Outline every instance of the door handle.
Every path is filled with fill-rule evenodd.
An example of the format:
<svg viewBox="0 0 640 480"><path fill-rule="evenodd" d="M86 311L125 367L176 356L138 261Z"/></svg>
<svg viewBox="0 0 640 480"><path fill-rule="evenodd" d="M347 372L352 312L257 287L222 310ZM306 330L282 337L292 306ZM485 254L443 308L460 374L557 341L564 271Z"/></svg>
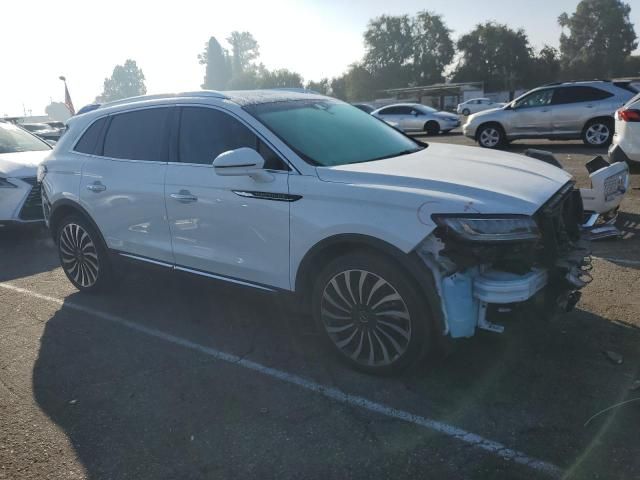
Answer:
<svg viewBox="0 0 640 480"><path fill-rule="evenodd" d="M100 192L105 191L107 187L100 182L95 182L86 186L86 189L92 192L96 193Z"/></svg>
<svg viewBox="0 0 640 480"><path fill-rule="evenodd" d="M170 197L180 202L181 203L192 203L197 201L198 200L197 196L193 195L187 190L181 190L177 193L174 193L170 194Z"/></svg>

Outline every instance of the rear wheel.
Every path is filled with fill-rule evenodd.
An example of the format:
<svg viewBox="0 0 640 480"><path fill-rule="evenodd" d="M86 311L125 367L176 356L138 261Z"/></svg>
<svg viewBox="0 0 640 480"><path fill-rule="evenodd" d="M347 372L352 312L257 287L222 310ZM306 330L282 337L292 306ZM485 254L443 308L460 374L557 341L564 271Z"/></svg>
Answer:
<svg viewBox="0 0 640 480"><path fill-rule="evenodd" d="M478 143L481 147L488 148L498 148L505 144L505 140L506 140L504 132L500 126L492 124L488 124L480 127L477 134L477 139Z"/></svg>
<svg viewBox="0 0 640 480"><path fill-rule="evenodd" d="M111 286L113 277L112 267L105 247L100 236L90 224L82 217L78 215L72 215L65 218L60 224L56 238L61 265L67 277L75 287L82 291L91 292L99 291Z"/></svg>
<svg viewBox="0 0 640 480"><path fill-rule="evenodd" d="M583 131L582 138L584 143L589 146L596 147L608 146L612 140L614 127L612 121L607 119L596 119L587 123Z"/></svg>
<svg viewBox="0 0 640 480"><path fill-rule="evenodd" d="M462 112L463 115L465 116L469 116L470 114L470 110L465 108Z"/></svg>
<svg viewBox="0 0 640 480"><path fill-rule="evenodd" d="M424 128L424 132L428 135L436 135L440 133L440 128L439 124L435 121L429 121L425 124Z"/></svg>
<svg viewBox="0 0 640 480"><path fill-rule="evenodd" d="M340 358L354 368L369 373L384 375L400 372L425 354L429 344L429 328L430 320L426 303L405 272L392 262L373 254L348 254L333 261L322 270L315 284L312 296L312 305L314 317L319 328L330 345Z"/></svg>

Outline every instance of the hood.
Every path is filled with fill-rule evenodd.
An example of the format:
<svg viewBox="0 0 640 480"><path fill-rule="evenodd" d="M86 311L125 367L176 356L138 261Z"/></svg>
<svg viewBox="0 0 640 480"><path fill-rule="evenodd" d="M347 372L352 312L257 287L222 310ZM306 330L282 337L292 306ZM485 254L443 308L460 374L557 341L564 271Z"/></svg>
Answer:
<svg viewBox="0 0 640 480"><path fill-rule="evenodd" d="M416 153L387 159L333 167L317 167L318 175L322 181L346 183L421 195L430 213L472 213L495 214L519 214L532 215L555 193L572 178L566 171L541 161L517 154L457 145L431 143L428 147Z"/></svg>
<svg viewBox="0 0 640 480"><path fill-rule="evenodd" d="M51 150L45 150L43 151L37 151L21 152L0 154L0 176L7 177L36 177L38 165L50 154Z"/></svg>
<svg viewBox="0 0 640 480"><path fill-rule="evenodd" d="M497 111L502 111L507 104L503 104L484 110L480 111L469 116L467 120L469 122L479 118L483 117L483 120L490 120L492 115L496 114Z"/></svg>

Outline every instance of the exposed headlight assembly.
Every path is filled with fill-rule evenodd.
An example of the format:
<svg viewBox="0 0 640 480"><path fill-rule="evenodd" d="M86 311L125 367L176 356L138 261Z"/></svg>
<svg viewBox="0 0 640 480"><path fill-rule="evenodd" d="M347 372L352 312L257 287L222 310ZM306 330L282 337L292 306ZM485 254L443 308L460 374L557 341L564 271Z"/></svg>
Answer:
<svg viewBox="0 0 640 480"><path fill-rule="evenodd" d="M6 178L0 177L0 188L17 188L17 186L9 182Z"/></svg>
<svg viewBox="0 0 640 480"><path fill-rule="evenodd" d="M501 242L524 241L534 241L540 239L540 232L536 223L531 217L516 215L463 215L459 216L451 215L433 215L434 221L448 232L463 240L478 242Z"/></svg>

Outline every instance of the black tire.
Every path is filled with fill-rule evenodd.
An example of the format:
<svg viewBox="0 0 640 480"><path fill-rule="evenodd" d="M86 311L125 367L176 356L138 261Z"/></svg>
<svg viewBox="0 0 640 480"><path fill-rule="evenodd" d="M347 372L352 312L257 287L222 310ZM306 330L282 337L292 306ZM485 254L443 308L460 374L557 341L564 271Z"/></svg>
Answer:
<svg viewBox="0 0 640 480"><path fill-rule="evenodd" d="M506 144L506 137L504 131L500 125L494 124L486 124L481 126L480 126L476 134L476 138L479 145L484 148L494 149L502 147Z"/></svg>
<svg viewBox="0 0 640 480"><path fill-rule="evenodd" d="M435 121L432 120L425 123L424 128L424 132L428 135L438 135L440 132L440 125Z"/></svg>
<svg viewBox="0 0 640 480"><path fill-rule="evenodd" d="M462 115L464 116L468 116L470 115L470 111L469 109L465 109L462 111Z"/></svg>
<svg viewBox="0 0 640 480"><path fill-rule="evenodd" d="M412 279L392 261L373 253L355 253L342 256L330 262L319 274L312 290L312 311L317 327L326 341L339 358L355 369L369 374L384 375L396 374L423 358L430 346L431 316L427 301L420 293Z"/></svg>
<svg viewBox="0 0 640 480"><path fill-rule="evenodd" d="M114 275L112 266L107 249L101 236L85 218L80 215L74 214L66 217L60 222L55 237L61 265L67 277L78 290L85 292L96 292L103 291L113 286Z"/></svg>
<svg viewBox="0 0 640 480"><path fill-rule="evenodd" d="M585 126L582 133L582 139L584 144L590 147L597 148L606 147L610 145L612 141L615 127L613 121L609 119L600 118L589 121Z"/></svg>

